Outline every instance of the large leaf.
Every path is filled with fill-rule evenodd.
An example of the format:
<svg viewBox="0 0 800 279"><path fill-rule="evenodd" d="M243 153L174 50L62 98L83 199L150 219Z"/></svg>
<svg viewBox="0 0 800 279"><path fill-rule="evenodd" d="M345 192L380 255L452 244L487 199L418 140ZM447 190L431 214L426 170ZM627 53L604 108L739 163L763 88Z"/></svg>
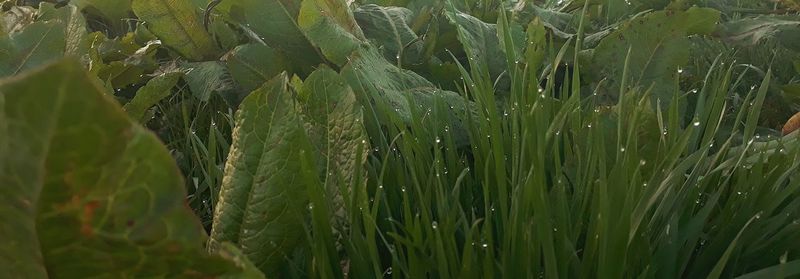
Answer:
<svg viewBox="0 0 800 279"><path fill-rule="evenodd" d="M385 7L369 4L357 8L354 12L354 17L364 31L364 35L373 45L382 49L387 60L391 61L395 61L400 57L404 62L419 63L423 54L423 42L418 40L418 36L413 31L408 24L412 19L413 13L411 10L401 7Z"/></svg>
<svg viewBox="0 0 800 279"><path fill-rule="evenodd" d="M483 22L479 19L465 13L455 11L451 11L446 14L450 21L457 26L458 32L458 39L461 43L472 65L482 68L485 67L493 80L497 79L504 72L509 68L504 49L501 45L497 25ZM513 50L521 52L525 41L525 34L521 27L512 22L510 27L510 31L514 40ZM510 81L507 77L505 83ZM471 69L474 71L479 69Z"/></svg>
<svg viewBox="0 0 800 279"><path fill-rule="evenodd" d="M249 92L256 89L283 71L288 67L287 59L280 53L269 47L262 44L254 43L238 46L223 57L232 78L238 82L245 91Z"/></svg>
<svg viewBox="0 0 800 279"><path fill-rule="evenodd" d="M427 80L413 72L398 68L384 59L378 51L372 48L365 48L356 52L347 66L342 69L342 74L357 94L362 104L372 104L378 109L367 113L377 116L378 123L390 123L393 116L386 113L395 115L406 124L411 124L413 105L423 110L432 109L438 104L442 104L450 109L445 113L458 145L469 143L464 122L467 113L472 113L475 108L457 93L440 89Z"/></svg>
<svg viewBox="0 0 800 279"><path fill-rule="evenodd" d="M329 60L339 65L343 65L347 62L347 58L354 50L358 48L364 39L363 32L356 22L347 4L344 0L303 0L298 19L298 24L312 43L321 50L324 56Z"/></svg>
<svg viewBox="0 0 800 279"><path fill-rule="evenodd" d="M255 265L267 274L273 274L286 264L286 258L304 238L304 227L307 199L301 177L302 169L300 156L308 156L313 149L302 128L301 120L287 86L287 75L279 75L245 98L237 112L233 139L215 212L209 247L213 251L217 250L221 242L228 241L236 243Z"/></svg>
<svg viewBox="0 0 800 279"><path fill-rule="evenodd" d="M184 78L194 96L200 100L205 101L210 99L213 93L227 93L236 89L232 83L229 72L222 62L214 61L207 62L198 62L188 63L183 66L186 70L186 74Z"/></svg>
<svg viewBox="0 0 800 279"><path fill-rule="evenodd" d="M198 61L210 58L215 58L219 51L211 37L204 28L198 12L190 2L183 0L134 0L132 6L135 13L140 19L145 21L150 31L161 39L164 44L173 49L185 58L191 60Z"/></svg>
<svg viewBox="0 0 800 279"><path fill-rule="evenodd" d="M0 77L15 75L25 70L34 68L45 64L63 56L66 44L64 24L59 21L54 20L45 22L39 21L26 26L22 31L0 38Z"/></svg>
<svg viewBox="0 0 800 279"><path fill-rule="evenodd" d="M286 53L296 65L296 70L310 72L312 68L322 62L324 56L311 43L298 25L297 18L300 11L300 0L239 0L233 1L227 0L220 3L215 10L222 12L226 18L252 31L270 46Z"/></svg>
<svg viewBox="0 0 800 279"><path fill-rule="evenodd" d="M335 214L339 221L346 219L345 198L353 194L351 187L358 184L357 177L367 177L363 175L357 176L356 171L366 169L359 166L365 164L369 149L367 135L364 129L362 111L361 106L357 103L355 95L344 79L339 74L327 67L322 67L314 72L304 81L299 94L303 102L303 117L306 123L306 130L318 152L319 169L328 193L328 198L334 206ZM364 192L357 195L365 195Z"/></svg>
<svg viewBox="0 0 800 279"><path fill-rule="evenodd" d="M619 29L602 39L594 51L592 70L601 78L608 79L607 88L610 92L618 92L629 49L630 57L628 64L628 84L641 86L645 89L652 87L653 98L664 104L668 103L672 95L677 89L674 79L680 68L688 62L690 45L687 35L700 34L708 34L712 32L720 16L718 11L706 8L691 8L686 11L657 11L634 19L622 25Z"/></svg>
<svg viewBox="0 0 800 279"><path fill-rule="evenodd" d="M89 35L91 41L92 47L88 49L88 54L90 61L90 72L96 75L102 80L108 82L115 88L123 88L129 85L142 82L145 74L149 74L157 69L159 65L155 58L156 52L161 46L161 40L153 40L148 42L143 46L135 43L135 33L129 33L124 37L117 39L109 39L102 33L96 32Z"/></svg>
<svg viewBox="0 0 800 279"><path fill-rule="evenodd" d="M77 8L73 5L69 5L56 9L54 4L47 3L41 3L39 11L39 16L38 21L60 20L65 26L65 54L69 55L78 56L86 55L87 49L88 47L86 38L87 36L87 31L86 22L83 16Z"/></svg>
<svg viewBox="0 0 800 279"><path fill-rule="evenodd" d="M184 185L179 170L166 149L153 134L132 122L113 100L85 72L79 63L67 60L0 84L0 221L0 236L5 244L0 247L0 273L11 278L86 277L125 278L138 277L204 277L221 275L234 269L232 264L218 257L207 255L203 246L206 236L198 220L186 205Z"/></svg>
<svg viewBox="0 0 800 279"><path fill-rule="evenodd" d="M163 73L153 78L144 86L138 89L133 99L124 106L125 111L134 119L138 120L143 123L147 122L145 118L146 111L155 105L160 101L170 95L172 89L183 75L181 72L171 72L167 73Z"/></svg>
<svg viewBox="0 0 800 279"><path fill-rule="evenodd" d="M800 16L794 15L786 16L761 16L753 18L746 18L732 21L721 24L716 32L716 35L727 41L741 45L746 45L751 46L756 45L766 40L774 39L782 45L794 51L800 51Z"/></svg>
<svg viewBox="0 0 800 279"><path fill-rule="evenodd" d="M112 1L106 0L72 0L71 2L90 15L101 18L114 29L120 31L124 29L125 24L125 20L131 18L132 9L131 4L132 0L116 0Z"/></svg>

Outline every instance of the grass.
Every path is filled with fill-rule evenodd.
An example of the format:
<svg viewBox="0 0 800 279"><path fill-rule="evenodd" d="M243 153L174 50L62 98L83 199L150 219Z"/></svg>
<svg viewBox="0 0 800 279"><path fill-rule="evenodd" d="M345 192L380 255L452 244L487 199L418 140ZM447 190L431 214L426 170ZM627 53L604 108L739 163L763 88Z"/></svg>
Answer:
<svg viewBox="0 0 800 279"><path fill-rule="evenodd" d="M415 110L411 126L401 123L370 123L372 150L365 172L367 182L345 186L355 190L346 205L348 227L335 232L330 224L334 209L321 184L309 190L311 219L307 228L306 250L295 255L286 270L292 277L351 278L715 278L751 278L778 277L800 273L797 240L800 235L800 179L796 174L800 165L797 135L764 138L755 132L771 75L768 71L760 84L743 84L746 67L740 67L720 56L710 64L697 91L676 92L669 108L650 98L647 88L634 84L622 84L616 104L605 104L594 95L581 96L581 68L579 64L559 82L552 72L544 88L539 88L541 69L527 65L525 58L508 54L512 87L508 94L495 91L483 60L470 60L462 69L461 95L475 102L477 113L466 122L470 144L459 145L444 114L449 108L443 105ZM227 148L231 114L210 103L197 104L180 96L162 105L172 122L165 125L172 150L180 150L180 161L190 183L190 203L206 221L210 218ZM558 52L551 50L553 69L566 54L567 45ZM365 111L392 115L391 109L366 106ZM730 98L742 95L741 106L731 107Z"/></svg>
<svg viewBox="0 0 800 279"><path fill-rule="evenodd" d="M295 260L330 264L302 276L330 278L354 277L432 278L666 278L731 277L772 267L762 272L797 271L795 239L800 235L798 190L796 137L762 139L754 133L770 76L746 94L745 105L737 109L730 120L728 97L735 93L734 66L719 58L707 73L701 90L692 94L677 94L667 109L654 104L644 87L623 85L617 105L601 106L594 96L580 96L580 64L565 79L559 95L552 77L540 92L537 69L511 65L512 90L508 104L502 103L481 61L474 61L462 68L464 97L474 100L479 114L468 122L470 141L469 147L456 146L449 124L440 120L445 107L418 110L410 127L396 122L384 134L372 135L376 151L369 166L368 185L352 185L365 188L369 195L353 198L349 208L350 228L344 238L343 253L331 248L334 241L323 229L330 207L317 210L321 197L314 204L314 226L308 231L311 254ZM732 122L732 131L723 131L723 122ZM690 113L677 109L684 104Z"/></svg>

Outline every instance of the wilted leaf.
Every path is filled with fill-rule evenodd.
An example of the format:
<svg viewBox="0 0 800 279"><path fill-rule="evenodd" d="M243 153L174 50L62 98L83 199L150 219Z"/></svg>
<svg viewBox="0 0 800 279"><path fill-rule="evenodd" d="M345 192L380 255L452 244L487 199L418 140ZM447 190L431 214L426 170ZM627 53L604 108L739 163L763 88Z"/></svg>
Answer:
<svg viewBox="0 0 800 279"><path fill-rule="evenodd" d="M0 77L10 76L18 74L24 70L31 69L45 64L63 56L66 44L64 24L59 21L53 21L43 22L35 22L25 27L22 31L0 38Z"/></svg>
<svg viewBox="0 0 800 279"><path fill-rule="evenodd" d="M160 38L165 45L173 49L185 58L190 60L197 61L203 60L207 58L215 58L219 52L211 37L205 29L195 7L190 2L183 0L134 0L132 6L135 13L140 19L146 22L150 31Z"/></svg>
<svg viewBox="0 0 800 279"><path fill-rule="evenodd" d="M594 51L593 64L590 68L601 77L608 79L607 90L611 92L618 92L620 86L627 55L630 49L629 71L627 75L630 79L628 84L637 85L647 89L653 86L652 93L654 99L660 99L662 104L668 103L672 95L677 89L674 79L678 73L679 68L688 62L690 45L687 35L700 34L708 34L712 32L720 16L718 11L706 8L692 8L686 11L657 11L634 19L624 24L616 31L603 38Z"/></svg>
<svg viewBox="0 0 800 279"><path fill-rule="evenodd" d="M280 53L269 47L262 44L255 43L238 46L223 57L232 78L238 82L245 91L249 92L259 87L272 78L288 68L289 64L284 56Z"/></svg>
<svg viewBox="0 0 800 279"><path fill-rule="evenodd" d="M237 112L232 144L225 168L225 174L219 194L209 246L212 251L218 250L221 242L228 241L238 244L242 251L256 266L267 274L274 274L286 264L286 258L303 239L307 200L306 190L300 177L302 170L300 156L311 153L312 147L302 128L301 120L287 86L287 77L282 73L245 98Z"/></svg>
<svg viewBox="0 0 800 279"><path fill-rule="evenodd" d="M170 95L172 89L183 75L181 72L172 72L170 73L164 73L151 79L146 85L138 89L133 99L124 106L124 109L132 118L142 122L147 122L143 118L147 110L158 103L160 101Z"/></svg>
<svg viewBox="0 0 800 279"><path fill-rule="evenodd" d="M128 278L135 277L199 277L218 276L235 269L232 264L216 256L210 256L204 250L205 233L194 213L186 206L184 184L179 170L166 149L152 133L133 123L112 99L85 72L79 63L68 60L0 84L0 220L0 236L5 244L0 247L0 273L11 278L86 277Z"/></svg>
<svg viewBox="0 0 800 279"><path fill-rule="evenodd" d="M347 58L354 50L358 48L364 39L364 36L361 29L356 22L347 4L344 0L302 0L301 9L297 21L302 30L313 45L319 48L327 59L339 65L343 65L347 62Z"/></svg>
<svg viewBox="0 0 800 279"><path fill-rule="evenodd" d="M761 16L753 18L747 18L731 21L721 24L715 34L728 42L751 46L756 45L766 40L774 39L782 45L794 51L800 51L800 16L792 15L786 16Z"/></svg>

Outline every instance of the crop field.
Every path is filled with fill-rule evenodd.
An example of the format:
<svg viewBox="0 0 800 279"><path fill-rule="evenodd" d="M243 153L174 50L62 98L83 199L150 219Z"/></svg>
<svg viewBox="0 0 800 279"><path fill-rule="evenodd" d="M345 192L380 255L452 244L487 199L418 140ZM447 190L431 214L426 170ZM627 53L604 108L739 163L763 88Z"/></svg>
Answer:
<svg viewBox="0 0 800 279"><path fill-rule="evenodd" d="M0 278L788 278L800 278L800 131L800 31L800 0L0 0Z"/></svg>

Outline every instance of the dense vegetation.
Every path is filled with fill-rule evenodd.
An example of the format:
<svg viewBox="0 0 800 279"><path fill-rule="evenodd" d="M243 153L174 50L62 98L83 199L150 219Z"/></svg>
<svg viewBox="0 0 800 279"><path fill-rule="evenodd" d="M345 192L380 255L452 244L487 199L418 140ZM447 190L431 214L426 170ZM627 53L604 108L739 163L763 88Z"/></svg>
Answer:
<svg viewBox="0 0 800 279"><path fill-rule="evenodd" d="M800 275L800 140L787 121L800 107L800 3L796 0L753 1L737 0L353 0L82 0L62 1L0 0L0 250L0 277L19 278L153 277L292 278L780 278Z"/></svg>

